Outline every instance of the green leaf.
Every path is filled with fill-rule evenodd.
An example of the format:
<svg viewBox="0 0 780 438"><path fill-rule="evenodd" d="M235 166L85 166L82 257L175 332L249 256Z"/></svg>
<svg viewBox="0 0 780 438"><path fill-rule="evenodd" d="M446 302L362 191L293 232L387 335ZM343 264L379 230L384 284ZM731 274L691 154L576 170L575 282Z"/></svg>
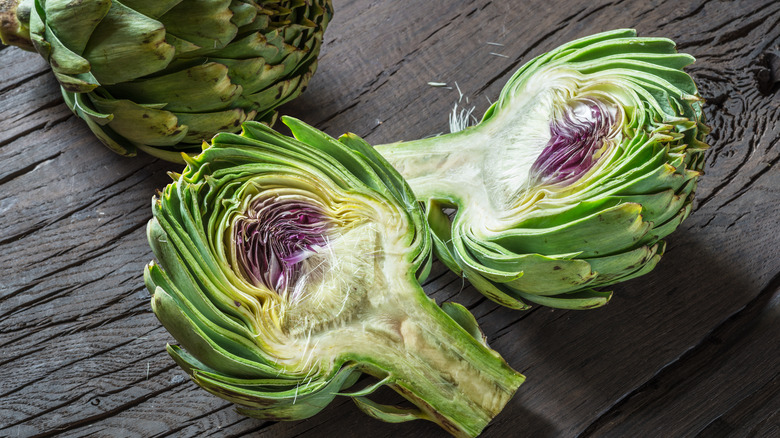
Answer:
<svg viewBox="0 0 780 438"><path fill-rule="evenodd" d="M173 47L165 42L165 29L162 24L117 2L113 2L107 14L95 28L81 56L90 61L92 74L104 85L117 84L151 74L164 68L172 61L175 51Z"/></svg>
<svg viewBox="0 0 780 438"><path fill-rule="evenodd" d="M530 294L518 291L517 294L522 298L531 302L549 307L571 310L586 310L601 307L608 303L612 296L612 292L601 292L593 290L587 290L579 292L563 294L552 296L542 296Z"/></svg>
<svg viewBox="0 0 780 438"><path fill-rule="evenodd" d="M211 62L162 76L114 85L107 88L112 95L117 98L125 98L144 103L166 103L165 109L172 112L192 113L213 112L228 109L241 95L242 87L231 82L227 67L221 64Z"/></svg>
<svg viewBox="0 0 780 438"><path fill-rule="evenodd" d="M45 0L44 7L48 26L61 44L77 55L82 54L94 30L109 11L112 0L100 0L77 2L70 0Z"/></svg>
<svg viewBox="0 0 780 438"><path fill-rule="evenodd" d="M188 127L179 123L177 116L168 111L145 107L128 100L117 100L101 98L94 93L88 96L97 111L114 115L108 125L113 131L132 142L157 146L171 146L177 144L187 135Z"/></svg>
<svg viewBox="0 0 780 438"><path fill-rule="evenodd" d="M237 34L237 26L231 22L234 13L229 9L232 0L200 0L196 2L182 2L172 8L158 19L164 25L167 31L177 37L207 49L216 49L225 47Z"/></svg>
<svg viewBox="0 0 780 438"><path fill-rule="evenodd" d="M366 414L376 419L390 423L398 423L421 419L426 419L425 413L415 408L403 408L395 406L380 404L372 401L364 397L356 397L352 399L360 410Z"/></svg>

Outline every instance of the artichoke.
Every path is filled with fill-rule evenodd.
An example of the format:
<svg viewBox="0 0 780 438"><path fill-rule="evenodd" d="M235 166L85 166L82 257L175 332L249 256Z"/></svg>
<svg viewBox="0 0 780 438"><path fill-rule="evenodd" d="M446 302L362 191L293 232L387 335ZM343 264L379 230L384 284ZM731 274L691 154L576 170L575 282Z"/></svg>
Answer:
<svg viewBox="0 0 780 438"><path fill-rule="evenodd" d="M162 0L156 1L118 0L7 0L0 3L0 37L4 43L36 50L50 63L67 105L81 118L104 144L119 154L133 156L140 150L170 161L182 162L181 152L199 152L201 142L222 131L238 132L243 121L255 119L271 124L276 119L276 107L300 95L316 69L323 33L332 15L331 0Z"/></svg>
<svg viewBox="0 0 780 438"><path fill-rule="evenodd" d="M167 346L170 354L198 385L218 396L238 404L241 414L265 419L294 420L315 415L337 396L351 396L362 411L390 423L423 418L437 423L455 436L476 436L503 407L524 379L487 345L472 315L462 306L446 302L441 308L424 294L418 280L429 272L431 242L424 215L406 183L368 144L352 134L336 140L294 119L284 119L298 140L277 133L261 123L245 122L242 134L219 133L199 156L187 157L188 167L152 201L153 217L148 226L148 239L160 264L152 262L144 272L156 316L183 347ZM378 404L367 397L384 384L395 389L415 406L406 408ZM374 376L379 382L357 390L349 389L363 373Z"/></svg>
<svg viewBox="0 0 780 438"><path fill-rule="evenodd" d="M450 269L464 276L486 296L505 306L522 309L530 303L569 309L600 307L610 299L611 293L592 289L640 276L652 270L665 250L663 240L689 215L698 177L702 174L707 127L702 122L701 100L693 80L681 69L695 60L689 55L677 53L673 41L662 38L638 38L633 30L615 30L576 40L531 60L513 75L477 126L438 137L378 146L378 150L407 180L419 200L428 204L427 213L437 255ZM452 220L446 208L457 209Z"/></svg>

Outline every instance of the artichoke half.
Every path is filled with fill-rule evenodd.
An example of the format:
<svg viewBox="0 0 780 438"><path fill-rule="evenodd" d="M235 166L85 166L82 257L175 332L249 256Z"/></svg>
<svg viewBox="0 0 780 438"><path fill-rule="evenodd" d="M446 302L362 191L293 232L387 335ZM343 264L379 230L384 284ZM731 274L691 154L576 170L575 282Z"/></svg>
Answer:
<svg viewBox="0 0 780 438"><path fill-rule="evenodd" d="M583 309L602 306L612 294L592 289L640 276L652 270L665 250L663 240L689 215L697 180L702 172L707 128L702 122L701 100L693 80L681 69L695 60L689 55L677 53L673 41L662 38L638 38L633 30L615 30L576 40L538 57L521 67L505 85L497 102L490 107L478 125L459 132L425 139L376 147L407 180L418 199L428 204L428 216L437 255L450 269L464 276L486 296L505 306L522 309L530 303L569 309ZM452 220L445 212L446 208L458 209Z"/></svg>
<svg viewBox="0 0 780 438"><path fill-rule="evenodd" d="M446 302L441 308L425 295L418 282L429 270L431 242L423 213L406 183L366 142L350 134L336 140L292 118L284 119L298 140L277 133L258 122L245 122L242 134L219 133L200 155L190 158L183 172L153 200L153 218L148 225L148 239L160 264L152 262L144 272L156 316L183 347L168 346L169 353L196 383L217 396L238 404L241 414L265 419L296 420L316 414L337 396L350 396L365 413L390 423L423 418L437 423L455 436L476 436L504 406L524 379L487 345L472 315L462 306ZM381 405L367 397L384 384L394 389L415 405L409 408ZM374 376L379 382L357 390L349 389L362 373Z"/></svg>
<svg viewBox="0 0 780 438"><path fill-rule="evenodd" d="M154 1L132 0L8 0L0 4L0 36L4 43L37 50L49 63L60 85L66 103L110 149L122 155L135 156L138 149L169 161L182 162L181 152L198 153L201 142L220 132L238 132L243 121L255 119L273 124L277 107L299 95L316 69L323 33L332 15L331 0L158 0Z"/></svg>

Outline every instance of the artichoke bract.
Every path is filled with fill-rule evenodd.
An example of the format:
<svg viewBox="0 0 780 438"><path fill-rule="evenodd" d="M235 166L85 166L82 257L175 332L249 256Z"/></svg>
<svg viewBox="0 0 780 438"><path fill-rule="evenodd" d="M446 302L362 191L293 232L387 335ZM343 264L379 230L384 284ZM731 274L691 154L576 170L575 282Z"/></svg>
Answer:
<svg viewBox="0 0 780 438"><path fill-rule="evenodd" d="M199 153L201 142L220 132L237 132L244 121L253 119L272 124L276 117L276 108L301 94L316 69L323 33L332 15L331 0L298 1L294 0L159 0L154 2L134 0L87 0L76 2L68 0L10 0L0 4L0 36L4 43L36 50L49 62L67 104L90 128L103 143L119 154L133 156L140 150L169 161L182 162L181 152Z"/></svg>
<svg viewBox="0 0 780 438"><path fill-rule="evenodd" d="M689 215L697 181L703 170L706 128L702 121L701 101L692 78L681 69L695 60L689 55L677 53L674 42L663 38L638 38L633 30L615 30L576 40L531 60L513 75L478 125L452 134L376 147L407 180L417 197L428 204L428 216L437 255L450 269L466 277L484 295L505 306L522 309L532 303L568 309L582 309L602 306L612 294L592 289L641 276L655 267L664 251L663 240ZM446 208L457 208L452 220Z"/></svg>
<svg viewBox="0 0 780 438"><path fill-rule="evenodd" d="M419 419L433 420L455 436L476 436L503 407L525 379L488 347L474 317L462 306L449 302L440 307L425 295L418 281L429 272L431 241L423 213L405 181L367 143L352 134L334 139L292 118L283 118L298 140L286 137L257 122L245 122L242 134L219 133L199 156L189 157L186 169L152 201L153 217L148 226L148 239L159 263L150 263L144 274L155 315L182 346L168 346L169 353L197 384L216 395L239 405L241 414L272 420L298 420L316 414L337 396L351 396L362 411L378 419L395 422ZM413 403L405 408L380 404L368 398L372 392L385 384ZM352 390L361 374L373 375L378 381Z"/></svg>

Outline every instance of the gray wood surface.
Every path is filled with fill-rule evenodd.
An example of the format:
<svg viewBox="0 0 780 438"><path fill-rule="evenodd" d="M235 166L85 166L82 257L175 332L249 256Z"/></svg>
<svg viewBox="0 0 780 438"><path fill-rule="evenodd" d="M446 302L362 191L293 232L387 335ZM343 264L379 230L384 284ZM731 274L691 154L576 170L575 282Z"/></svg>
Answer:
<svg viewBox="0 0 780 438"><path fill-rule="evenodd" d="M629 436L780 436L780 72L780 3L775 0L727 1L710 0L596 1L588 0L474 1L335 0L336 16L328 30L319 69L304 96L282 109L336 136L350 130L374 143L423 137L447 130L447 115L458 98L458 91L428 86L429 80L456 84L481 115L515 69L534 56L574 38L618 27L635 27L641 35L670 37L699 61L688 69L708 102L705 111L713 131L693 215L668 239L667 253L653 273L614 287L614 299L603 309L576 312L537 308L522 313L496 306L437 263L424 289L438 301L455 300L472 309L495 349L529 378L506 408L483 433L486 437ZM307 421L279 423L243 418L229 404L197 388L164 352L165 343L174 341L153 317L141 276L143 266L153 257L144 237L151 195L167 183L170 165L145 156L128 160L106 150L64 105L53 77L38 55L2 47L0 57L0 436L256 436L260 437L445 436L435 425L423 422L387 424L366 417L346 398Z"/></svg>

